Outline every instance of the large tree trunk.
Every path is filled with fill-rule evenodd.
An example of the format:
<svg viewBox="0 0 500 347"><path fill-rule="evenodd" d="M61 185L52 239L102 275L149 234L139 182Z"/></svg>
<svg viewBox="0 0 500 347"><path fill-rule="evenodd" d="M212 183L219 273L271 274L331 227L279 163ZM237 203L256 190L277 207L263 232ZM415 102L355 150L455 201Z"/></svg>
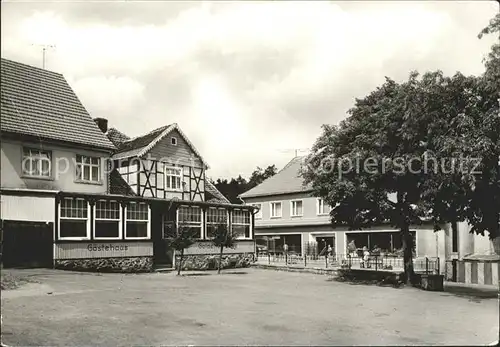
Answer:
<svg viewBox="0 0 500 347"><path fill-rule="evenodd" d="M405 280L406 284L414 284L416 279L413 264L413 238L410 233L409 226L407 225L401 229L403 248L404 271L405 275Z"/></svg>
<svg viewBox="0 0 500 347"><path fill-rule="evenodd" d="M490 236L494 236L490 238L493 246L493 250L495 254L500 256L500 214L496 214L495 222L496 228L493 229L493 232L490 231Z"/></svg>
<svg viewBox="0 0 500 347"><path fill-rule="evenodd" d="M397 201L399 212L399 222L402 239L403 253L405 284L411 284L415 283L415 275L413 265L413 238L409 231L410 225L410 208L411 208L406 200L406 193L402 191L397 191Z"/></svg>
<svg viewBox="0 0 500 347"><path fill-rule="evenodd" d="M181 252L178 268L178 272L177 275L180 275L182 267L183 260L184 256L184 249L182 249ZM174 257L175 255L175 250L174 252Z"/></svg>
<svg viewBox="0 0 500 347"><path fill-rule="evenodd" d="M220 274L222 265L222 264L223 248L225 247L221 246L220 251L219 261L218 268L218 274Z"/></svg>

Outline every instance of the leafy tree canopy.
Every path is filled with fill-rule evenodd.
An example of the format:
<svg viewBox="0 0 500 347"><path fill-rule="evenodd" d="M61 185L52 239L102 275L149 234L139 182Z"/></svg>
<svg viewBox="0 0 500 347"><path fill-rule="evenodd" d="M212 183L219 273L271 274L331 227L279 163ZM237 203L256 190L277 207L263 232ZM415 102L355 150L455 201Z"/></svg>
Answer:
<svg viewBox="0 0 500 347"><path fill-rule="evenodd" d="M352 229L359 229L387 222L401 230L405 249L405 270L412 276L409 226L432 220L437 230L445 223L466 220L472 225L472 232L483 234L487 231L491 239L499 235L500 213L500 135L499 92L500 48L496 43L485 61L486 72L481 76L468 76L458 73L451 77L444 76L441 71L428 72L422 75L412 71L406 81L399 83L387 77L384 83L365 97L355 100L354 106L348 111L349 117L336 126L324 125L322 133L314 145L303 170L304 183L312 185L314 195L324 198L333 208L330 216L334 225L346 225ZM500 32L500 16L496 16L480 35ZM396 195L396 202L388 198L390 194Z"/></svg>
<svg viewBox="0 0 500 347"><path fill-rule="evenodd" d="M264 169L257 167L252 173L248 180L248 181L240 175L236 178L232 178L229 182L227 179L220 179L220 178L213 182L216 187L223 195L227 197L230 202L234 204L242 204L242 201L237 197L242 193L251 189L261 183L266 179L276 174L277 173L277 169L275 165L271 165Z"/></svg>

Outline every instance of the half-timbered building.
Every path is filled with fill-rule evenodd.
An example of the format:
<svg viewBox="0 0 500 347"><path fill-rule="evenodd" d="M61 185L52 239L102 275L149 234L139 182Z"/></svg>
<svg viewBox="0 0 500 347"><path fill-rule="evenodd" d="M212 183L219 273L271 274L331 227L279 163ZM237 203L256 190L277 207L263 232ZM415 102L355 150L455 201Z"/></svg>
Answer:
<svg viewBox="0 0 500 347"><path fill-rule="evenodd" d="M118 149L112 158L118 171L138 196L161 198L163 199L172 198L191 201L204 201L205 181L205 172L209 167L198 151L181 130L178 125L174 123L154 130L145 135L117 143Z"/></svg>
<svg viewBox="0 0 500 347"><path fill-rule="evenodd" d="M143 136L131 138L113 128L108 130L107 119L92 118L62 75L2 58L1 92L1 211L2 261L5 266L39 266L72 269L127 271L150 271L154 265L174 265L175 257L168 245L168 240L179 226L189 227L198 241L186 253L198 258L213 254L208 232L215 221L223 216L232 232L238 232L241 240L230 256L240 259L251 259L255 249L253 238L253 208L249 206L233 205L206 179L207 164L199 152L175 123L152 131Z"/></svg>
<svg viewBox="0 0 500 347"><path fill-rule="evenodd" d="M221 220L225 220L232 231L238 234L240 248L242 253L252 253L254 249L253 230L253 206L232 205L205 176L209 166L194 145L176 123L153 130L142 136L131 138L114 128L106 132L107 136L116 146L117 150L112 157L113 176L112 194L115 186L126 187L128 194L148 199L154 207L151 213L151 223L156 226L150 235L154 243L154 263L170 265L174 262L173 251L168 249L168 242L174 225L188 227L201 242L209 243L210 229ZM189 251L195 255L196 247ZM201 257L208 254L200 252Z"/></svg>

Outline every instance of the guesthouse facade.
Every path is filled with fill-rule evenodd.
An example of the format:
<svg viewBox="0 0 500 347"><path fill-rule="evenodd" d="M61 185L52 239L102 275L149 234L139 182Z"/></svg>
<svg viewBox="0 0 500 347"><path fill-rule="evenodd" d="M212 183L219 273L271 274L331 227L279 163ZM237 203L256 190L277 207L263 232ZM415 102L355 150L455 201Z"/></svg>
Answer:
<svg viewBox="0 0 500 347"><path fill-rule="evenodd" d="M167 244L179 226L189 227L198 240L187 252L194 257L204 257L214 253L207 233L216 218L224 217L229 227L241 236L236 248L229 252L242 264L252 259L255 248L253 237L253 207L233 205L206 179L207 164L176 123L162 127L142 136L132 139L115 129L107 129L107 119L91 117L62 75L2 58L1 133L1 199L2 261L4 266L39 266L72 269L130 271L150 271L155 265L174 266L176 256Z"/></svg>

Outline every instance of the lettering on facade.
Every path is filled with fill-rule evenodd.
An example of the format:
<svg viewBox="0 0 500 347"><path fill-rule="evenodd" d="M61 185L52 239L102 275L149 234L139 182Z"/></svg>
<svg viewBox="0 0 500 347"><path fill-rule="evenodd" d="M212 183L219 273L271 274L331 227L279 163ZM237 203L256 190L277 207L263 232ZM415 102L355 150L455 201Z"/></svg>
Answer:
<svg viewBox="0 0 500 347"><path fill-rule="evenodd" d="M62 243L56 244L55 255L55 259L79 259L92 258L121 257L128 257L151 256L153 255L153 242L122 242L118 243L112 242L107 243L103 242L101 243Z"/></svg>
<svg viewBox="0 0 500 347"><path fill-rule="evenodd" d="M209 241L204 241L202 242L197 242L185 250L185 255L194 255L219 254L221 249ZM255 252L255 245L254 241L250 240L239 240L230 248L224 248L223 252L226 254L252 253Z"/></svg>
<svg viewBox="0 0 500 347"><path fill-rule="evenodd" d="M116 245L110 244L106 245L102 244L90 244L87 246L87 250L91 252L96 251L127 251L128 249L128 245Z"/></svg>
<svg viewBox="0 0 500 347"><path fill-rule="evenodd" d="M209 242L205 242L207 243L198 243L198 248L203 249L212 249L217 250L220 248L218 247L217 247L213 244ZM238 248L237 247L237 244L235 244L231 247L229 248L234 249Z"/></svg>

